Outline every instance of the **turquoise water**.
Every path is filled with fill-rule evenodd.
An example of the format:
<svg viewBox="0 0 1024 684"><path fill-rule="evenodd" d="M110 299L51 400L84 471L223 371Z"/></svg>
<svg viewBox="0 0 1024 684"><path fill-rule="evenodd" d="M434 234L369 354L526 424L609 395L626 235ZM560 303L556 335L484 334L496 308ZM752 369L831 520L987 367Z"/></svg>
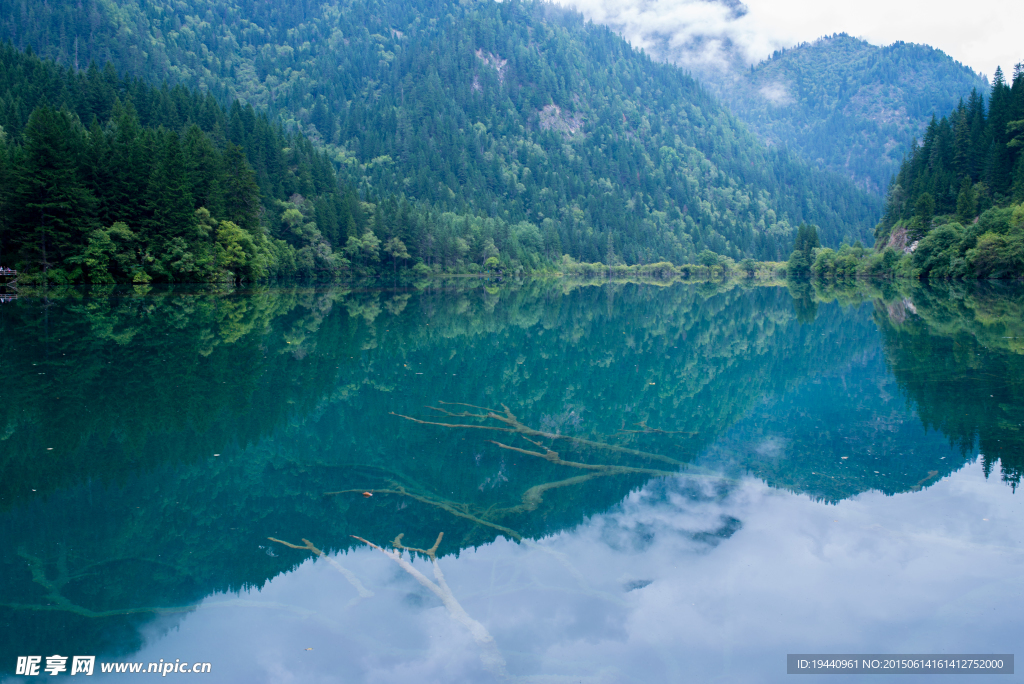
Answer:
<svg viewBox="0 0 1024 684"><path fill-rule="evenodd" d="M102 662L210 662L209 682L529 681L533 682L778 681L786 678L786 653L1014 653L1024 626L1024 513L1016 490L1024 463L1024 292L1018 287L747 287L740 284L577 284L561 281L492 285L473 280L422 289L115 290L20 298L0 308L0 678L33 681L13 674L21 655L93 655Z"/></svg>

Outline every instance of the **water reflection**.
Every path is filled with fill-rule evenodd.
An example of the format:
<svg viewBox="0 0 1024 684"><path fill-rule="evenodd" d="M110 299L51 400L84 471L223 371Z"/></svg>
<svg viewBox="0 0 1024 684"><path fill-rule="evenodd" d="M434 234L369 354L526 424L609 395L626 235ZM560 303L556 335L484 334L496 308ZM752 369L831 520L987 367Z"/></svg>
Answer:
<svg viewBox="0 0 1024 684"><path fill-rule="evenodd" d="M785 654L801 647L820 652L1013 652L1021 626L1022 592L1005 582L1024 571L1019 532L1020 510L1009 488L993 488L976 464L917 494L866 493L828 507L750 479L723 488L683 477L655 480L608 511L591 517L577 527L523 545L502 539L440 560L447 580L467 613L486 625L504 659L509 677L533 682L784 681ZM376 593L374 599L348 607L356 592L323 561L308 562L257 591L211 597L172 632L150 631L153 638L137 659L153 660L181 652L209 658L242 681L496 681L470 631L452 619L440 600L378 553L354 548L338 558ZM429 565L422 558L413 564L429 576Z"/></svg>
<svg viewBox="0 0 1024 684"><path fill-rule="evenodd" d="M1024 352L1024 294L1019 287L989 284L971 289L962 284L939 284L918 289L885 307L879 302L875 318L883 335L888 362L904 394L912 401L923 424L942 433L965 455L981 454L986 474L999 463L1002 478L1016 488L1024 470Z"/></svg>
<svg viewBox="0 0 1024 684"><path fill-rule="evenodd" d="M798 539L805 529L790 516L768 523L777 502L815 518L835 513L821 501L881 511L874 490L920 503L982 449L982 474L997 468L1013 486L1018 482L1021 357L1019 291L803 287L799 292L724 284L667 287L533 282L497 290L466 286L411 292L292 289L255 291L125 292L44 300L24 297L0 310L4 402L0 408L0 625L0 660L34 652L156 653L180 634L247 633L233 658L261 679L336 677L316 654L343 639L358 681L412 676L486 678L501 672L586 674L596 681L676 679L687 661L641 623L661 614L634 617L636 596L658 596L652 609L688 611L675 584L701 567L728 575L731 562L763 567L769 550L749 532L776 523ZM704 659L708 676L743 670L751 650L776 648L771 640L738 649L707 645L719 660ZM748 618L722 595L715 604L721 624L768 619L757 609ZM187 658L223 662L226 655L201 656L225 638L188 641ZM790 572L800 576L799 541L780 537ZM352 535L390 550L392 543L423 550L389 558ZM871 544L846 529L821 543ZM524 621L517 627L503 622L506 612ZM947 397L971 396L969 409ZM489 642L501 651L480 659ZM961 529L958 543L977 543Z"/></svg>

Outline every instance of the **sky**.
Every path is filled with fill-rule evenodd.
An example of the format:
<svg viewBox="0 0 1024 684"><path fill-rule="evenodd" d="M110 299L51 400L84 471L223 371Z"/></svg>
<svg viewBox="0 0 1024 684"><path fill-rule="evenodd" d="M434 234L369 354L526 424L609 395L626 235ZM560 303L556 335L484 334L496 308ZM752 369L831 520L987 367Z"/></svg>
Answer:
<svg viewBox="0 0 1024 684"><path fill-rule="evenodd" d="M740 48L748 63L756 63L779 49L835 33L847 33L879 46L901 41L929 44L991 79L998 65L1008 77L1016 63L1024 61L1024 46L1019 39L1019 28L1024 18L1024 6L1007 0L977 0L967 5L946 0L862 0L840 3L817 0L748 0L742 4L737 0L556 0L565 6L573 6L597 23L607 24L619 31L636 46L651 50L655 57L667 58L685 66L688 62L712 62L722 58L718 49L725 38ZM658 38L679 50L672 55L658 55ZM705 37L698 50L691 49L694 37Z"/></svg>

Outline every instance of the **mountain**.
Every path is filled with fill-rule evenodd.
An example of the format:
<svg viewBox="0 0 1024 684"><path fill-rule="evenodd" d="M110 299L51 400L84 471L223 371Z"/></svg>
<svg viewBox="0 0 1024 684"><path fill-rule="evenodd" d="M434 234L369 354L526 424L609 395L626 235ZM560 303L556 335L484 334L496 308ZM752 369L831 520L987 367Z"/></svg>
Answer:
<svg viewBox="0 0 1024 684"><path fill-rule="evenodd" d="M617 2L610 0L562 0L580 7L592 21L609 26L659 61L677 64L707 86L768 144L785 146L805 161L845 175L872 193L883 194L915 137L920 138L930 117L948 111L975 89L983 93L989 88L985 78L935 48L900 41L881 48L841 32L779 51L762 60L771 48L763 36L751 31L747 6L734 0L700 0L682 4L665 1Z"/></svg>
<svg viewBox="0 0 1024 684"><path fill-rule="evenodd" d="M881 48L845 34L836 34L786 50L780 50L734 80L728 79L715 89L730 105L735 113L769 144L788 147L806 161L847 176L872 193L884 193L915 139L921 139L932 116L941 116L971 96L971 92L987 93L987 79L938 50L927 45L899 42Z"/></svg>
<svg viewBox="0 0 1024 684"><path fill-rule="evenodd" d="M589 24L580 15L542 3L349 1L328 3L227 0L168 2L55 0L41 5L0 0L0 38L76 69L107 61L131 76L199 88L226 103L235 97L312 140L330 155L344 181L357 188L374 214L370 230L381 243L397 236L409 248L410 262L441 268L466 268L494 256L511 268L538 268L567 254L583 261L623 262L688 261L705 248L733 257L784 258L797 225L805 221L819 224L825 245L867 239L880 211L880 200L854 187L848 179L813 168L778 146L766 147L705 89L675 66L655 63L607 29ZM352 226L338 241L361 240L365 233Z"/></svg>

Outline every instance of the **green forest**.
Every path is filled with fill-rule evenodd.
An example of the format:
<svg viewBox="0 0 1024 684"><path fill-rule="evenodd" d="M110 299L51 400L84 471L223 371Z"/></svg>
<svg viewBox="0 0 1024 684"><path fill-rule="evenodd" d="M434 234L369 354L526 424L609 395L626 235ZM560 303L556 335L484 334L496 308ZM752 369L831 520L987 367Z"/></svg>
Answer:
<svg viewBox="0 0 1024 684"><path fill-rule="evenodd" d="M182 87L156 89L136 79L121 79L112 67L74 72L6 47L0 48L0 124L3 133L0 146L0 246L4 264L28 271L44 272L51 281L117 282L255 280L276 276L311 275L321 271L336 272L345 262L331 247L358 217L365 222L354 192L344 193L329 161L303 138L285 134L280 126L236 103L227 111L210 95L203 96Z"/></svg>
<svg viewBox="0 0 1024 684"><path fill-rule="evenodd" d="M914 145L889 189L883 217L876 228L874 250L858 245L842 245L838 250L821 246L819 237L801 229L788 262L788 275L810 275L823 278L866 276L917 278L1019 278L1024 276L1024 129L1024 65L1016 65L1011 83L1006 83L1001 70L997 70L988 100L976 92L941 119L933 118L922 141Z"/></svg>
<svg viewBox="0 0 1024 684"><path fill-rule="evenodd" d="M6 39L0 113L6 133L5 173L19 177L17 193L39 173L64 173L84 201L55 197L31 203L76 204L51 222L18 210L5 227L2 262L30 272L55 267L72 280L151 279L159 281L361 275L403 270L473 272L495 267L517 272L555 269L565 254L577 261L610 264L691 263L705 250L734 259L780 260L787 255L798 223L816 223L826 245L867 239L882 203L840 175L814 169L780 147L766 147L695 81L673 66L656 63L607 29L586 23L580 15L542 3L401 3L388 1L282 4L225 0L204 3L57 1L39 5L0 0L0 39ZM119 143L113 129L134 110L147 165L130 173L138 187L108 196L88 152ZM242 149L260 193L244 219L218 174L239 157L228 144ZM43 169L44 135L62 137L76 168ZM184 106L174 118L146 107L154 98L190 100L203 114ZM176 144L186 167L200 146L208 159L172 182ZM103 82L116 98L97 101L90 85ZM43 258L42 236L51 228L68 233L51 241ZM118 209L119 198L129 197L140 206ZM252 190L244 174L226 173Z"/></svg>

